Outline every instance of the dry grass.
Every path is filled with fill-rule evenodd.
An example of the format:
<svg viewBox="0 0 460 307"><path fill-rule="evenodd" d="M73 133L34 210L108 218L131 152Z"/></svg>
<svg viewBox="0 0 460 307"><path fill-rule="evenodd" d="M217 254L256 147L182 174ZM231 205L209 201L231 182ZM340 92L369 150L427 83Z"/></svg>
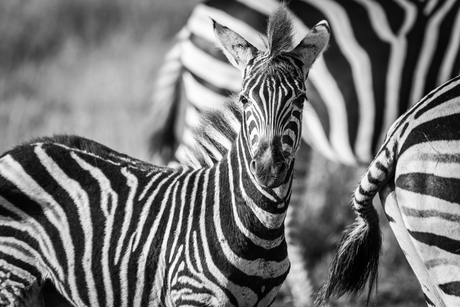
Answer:
<svg viewBox="0 0 460 307"><path fill-rule="evenodd" d="M147 160L147 137L151 90L156 70L162 62L163 55L169 46L171 35L181 27L191 9L198 0L159 0L152 2L145 0L126 1L90 0L40 0L34 1L4 0L0 3L0 34L2 38L0 53L0 153L17 144L38 136L65 133L77 134L100 142L119 151ZM345 225L351 223L352 215L347 205L350 194L363 171L339 166L315 155L306 205L299 213L304 243L309 247L306 255L316 283L320 283L325 278L333 247ZM423 306L423 299L420 289L382 215L381 223L385 232L384 254L381 264L380 282L378 299L373 298L371 306ZM364 299L349 304L343 299L330 306L365 306ZM280 299L276 306L284 305Z"/></svg>

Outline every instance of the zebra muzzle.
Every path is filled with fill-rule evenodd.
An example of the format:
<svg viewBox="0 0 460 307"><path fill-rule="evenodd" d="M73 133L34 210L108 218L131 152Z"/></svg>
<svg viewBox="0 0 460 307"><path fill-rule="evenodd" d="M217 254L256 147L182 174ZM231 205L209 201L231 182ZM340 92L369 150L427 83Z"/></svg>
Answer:
<svg viewBox="0 0 460 307"><path fill-rule="evenodd" d="M275 161L271 158L263 157L261 158L256 158L251 161L250 166L250 170L259 184L264 187L271 188L275 188L279 186L285 182L287 173L289 168L287 163L284 159Z"/></svg>

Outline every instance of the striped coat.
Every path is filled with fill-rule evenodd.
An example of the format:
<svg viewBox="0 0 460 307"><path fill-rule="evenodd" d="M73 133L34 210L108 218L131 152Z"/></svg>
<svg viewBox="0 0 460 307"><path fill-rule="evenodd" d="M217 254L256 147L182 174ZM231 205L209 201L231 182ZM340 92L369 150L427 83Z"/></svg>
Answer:
<svg viewBox="0 0 460 307"><path fill-rule="evenodd" d="M51 284L72 306L269 306L273 301L290 268L284 232L284 221L291 195L295 158L301 139L302 108L306 99L305 84L309 69L328 44L330 29L326 21L318 23L293 50L291 16L283 6L270 17L266 51L260 51L235 32L215 22L213 26L217 41L228 58L243 74L242 91L233 103L241 115L240 131L223 159L211 167L202 167L197 169L160 167L128 157L93 141L75 136L58 136L38 139L16 147L0 156L0 306L43 306L38 293L45 283ZM220 114L216 112L210 120L217 125Z"/></svg>
<svg viewBox="0 0 460 307"><path fill-rule="evenodd" d="M327 159L349 165L368 163L377 151L389 127L398 117L432 89L460 73L460 1L380 0L291 0L288 5L295 15L296 40L300 40L304 32L321 19L329 19L333 33L328 51L312 68L307 83L309 101L305 106L303 129L303 138L312 147ZM155 161L166 163L176 159L194 166L209 165L222 158L230 143L225 137L198 154L200 160L187 153L202 145L195 142L194 130L202 114L225 105L228 95L239 91L241 76L216 49L212 39L212 32L207 30L210 16L236 30L255 46L266 48L261 39L266 27L266 16L280 4L275 0L209 0L196 6L182 31L178 35L176 43L166 57L164 65L158 74L151 120L153 133L150 142ZM300 225L296 218L297 210L304 210L306 179L309 169L309 147L302 146L290 209L287 219L287 238L294 269L287 278L299 307L311 303L312 286L304 259L306 246L302 245Z"/></svg>
<svg viewBox="0 0 460 307"><path fill-rule="evenodd" d="M460 3L456 1L386 1L357 1L292 0L288 5L295 15L296 41L300 40L307 29L324 18L330 21L333 34L327 54L315 63L308 80L309 98L303 136L304 140L328 159L350 165L369 162L376 152L387 130L397 118L432 89L460 73ZM239 1L211 0L197 5L178 38L177 42L167 57L164 67L159 73L154 98L151 147L154 154L162 156L161 161L169 162L169 154L177 145L193 147L192 129L199 121L200 114L207 110L221 107L229 94L239 92L241 76L216 49L208 26L209 16L234 29L259 49L265 48L261 38L266 28L266 16L280 4L275 0L243 0Z"/></svg>
<svg viewBox="0 0 460 307"><path fill-rule="evenodd" d="M459 170L460 154L460 75L438 87L402 116L392 125L382 146L354 193L351 203L357 215L355 223L348 228L338 247L337 253L333 260L329 277L321 292L318 303L324 303L333 295L341 296L346 293L356 294L361 292L369 279L369 295L376 280L381 244L378 216L372 204L373 197L379 193L389 223L408 261L421 285L428 306L460 306L460 174Z"/></svg>

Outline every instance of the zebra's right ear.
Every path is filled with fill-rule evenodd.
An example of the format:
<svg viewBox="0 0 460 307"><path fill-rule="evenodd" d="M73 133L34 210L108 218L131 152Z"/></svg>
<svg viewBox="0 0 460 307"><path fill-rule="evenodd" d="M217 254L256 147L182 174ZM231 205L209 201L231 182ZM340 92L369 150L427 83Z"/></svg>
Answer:
<svg viewBox="0 0 460 307"><path fill-rule="evenodd" d="M254 58L258 50L258 49L248 42L242 37L238 34L232 30L218 23L213 19L213 25L214 31L217 41L218 46L223 52L226 56L231 64L239 69L243 71L246 66L251 59Z"/></svg>

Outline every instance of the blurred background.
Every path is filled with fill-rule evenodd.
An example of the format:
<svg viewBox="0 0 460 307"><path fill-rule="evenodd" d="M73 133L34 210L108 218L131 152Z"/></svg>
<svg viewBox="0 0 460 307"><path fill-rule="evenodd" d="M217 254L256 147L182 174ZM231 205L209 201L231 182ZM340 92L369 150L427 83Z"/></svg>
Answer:
<svg viewBox="0 0 460 307"><path fill-rule="evenodd" d="M59 133L73 133L84 136L136 157L146 159L146 137L144 129L150 104L150 97L156 69L161 64L163 55L169 46L172 37L185 22L197 0L134 0L130 1L110 0L1 0L0 5L0 150L4 151L16 144L37 136Z"/></svg>
<svg viewBox="0 0 460 307"><path fill-rule="evenodd" d="M144 160L149 160L147 148L152 90L156 72L162 62L164 54L172 44L172 37L185 23L189 14L199 0L77 0L0 0L0 152L5 151L17 144L39 136L66 133L77 134L104 144L116 150ZM340 166L314 154L312 164L314 176L309 179L308 207L299 214L298 221L304 235L302 239L307 249L305 256L309 263L314 282L318 285L326 276L332 252L345 226L350 224L353 218L348 202L352 191L365 169ZM389 228L385 217L381 213L381 223L384 234L384 249L380 267L378 294L373 296L370 306L424 306L423 296L419 286ZM350 303L344 298L330 306L365 306L366 296ZM279 296L275 306L290 306L289 299L283 291Z"/></svg>

